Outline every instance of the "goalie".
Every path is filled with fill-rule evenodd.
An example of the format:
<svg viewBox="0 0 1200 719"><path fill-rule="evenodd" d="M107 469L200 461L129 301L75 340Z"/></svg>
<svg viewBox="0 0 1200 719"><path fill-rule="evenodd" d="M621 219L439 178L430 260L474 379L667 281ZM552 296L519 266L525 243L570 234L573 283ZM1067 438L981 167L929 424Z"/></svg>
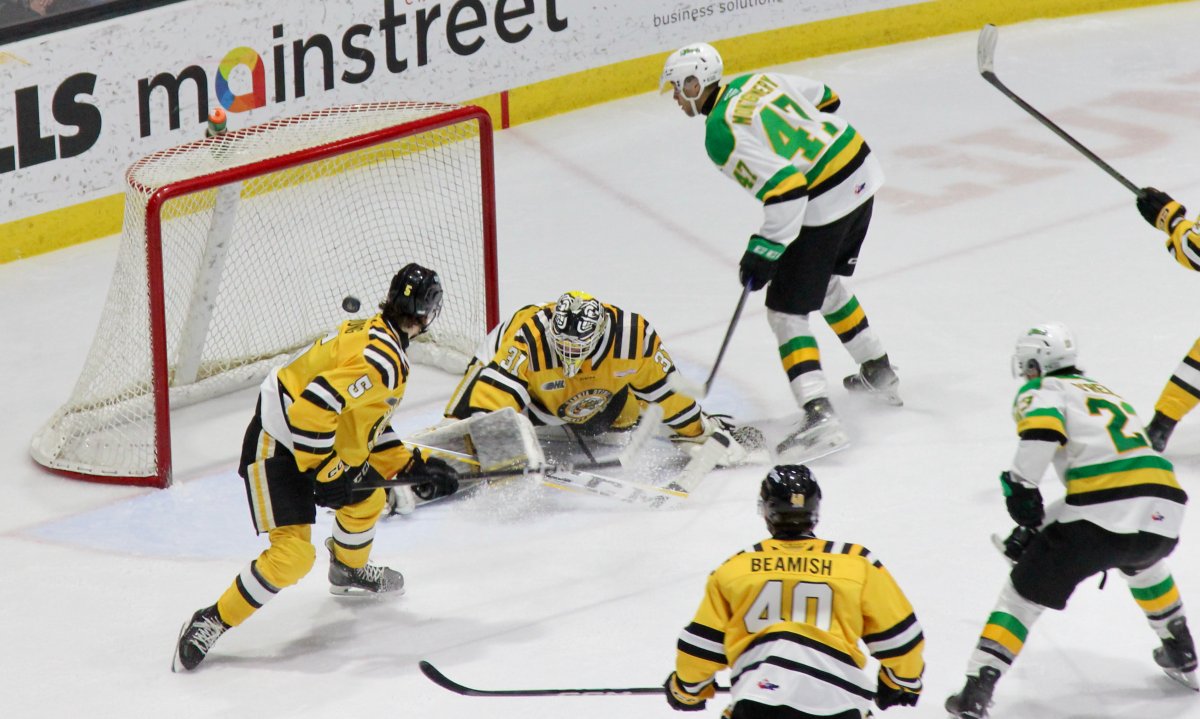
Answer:
<svg viewBox="0 0 1200 719"><path fill-rule="evenodd" d="M463 420L510 407L527 416L535 427L563 427L580 439L586 449L589 436L606 445L635 426L648 403L659 404L670 439L690 454L692 474L701 474L714 466L731 466L747 462L750 452L763 448L763 434L753 427L737 427L720 417L706 414L694 399L674 391L667 378L676 369L659 336L643 316L600 301L587 294L571 290L552 303L522 307L506 322L499 323L484 341L444 411L447 418Z"/></svg>

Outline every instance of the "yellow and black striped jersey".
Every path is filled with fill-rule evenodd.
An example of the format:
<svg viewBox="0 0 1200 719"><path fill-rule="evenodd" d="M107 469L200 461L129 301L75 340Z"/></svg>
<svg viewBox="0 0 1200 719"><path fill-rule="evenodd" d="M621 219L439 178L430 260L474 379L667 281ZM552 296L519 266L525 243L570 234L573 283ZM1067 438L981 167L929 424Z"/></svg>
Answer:
<svg viewBox="0 0 1200 719"><path fill-rule="evenodd" d="M608 315L605 331L592 354L584 360L578 373L567 378L548 334L555 303L525 306L491 332L479 353L488 355L481 369L470 375L446 414L462 418L507 407L526 413L535 425L582 424L602 413L613 402L626 402L627 394L633 394L632 411L622 411L615 424L619 428L636 422L638 402L653 402L663 406L664 422L681 436L698 437L703 429L701 409L693 399L672 390L667 377L676 368L657 334L643 316L602 302L603 311Z"/></svg>
<svg viewBox="0 0 1200 719"><path fill-rule="evenodd" d="M1166 244L1167 249L1178 263L1187 268L1194 271L1200 271L1200 229L1194 221L1182 220L1173 229Z"/></svg>
<svg viewBox="0 0 1200 719"><path fill-rule="evenodd" d="M923 670L924 634L909 602L888 571L865 547L813 538L794 540L768 539L728 559L709 576L704 597L692 621L678 639L676 669L680 682L693 692L702 691L718 670L728 667L732 670L733 699L788 706L809 715L827 716L869 708L877 683L863 671L866 660L858 645L860 639L881 664L884 675L894 685L920 692Z"/></svg>
<svg viewBox="0 0 1200 719"><path fill-rule="evenodd" d="M404 395L409 368L403 342L394 334L378 314L367 320L349 320L264 379L260 395L263 429L293 452L299 470L306 471L340 460L345 466L358 466L369 458L373 467L385 477L389 478L409 464L412 456L390 425L390 418Z"/></svg>
<svg viewBox="0 0 1200 719"><path fill-rule="evenodd" d="M1012 468L1025 482L1037 484L1051 463L1066 488L1065 506L1057 518L1060 522L1086 520L1115 533L1149 532L1170 537L1178 537L1187 496L1175 477L1172 464L1151 448L1140 419L1130 404L1099 382L1080 375L1053 375L1030 380L1018 390L1012 409L1021 442Z"/></svg>

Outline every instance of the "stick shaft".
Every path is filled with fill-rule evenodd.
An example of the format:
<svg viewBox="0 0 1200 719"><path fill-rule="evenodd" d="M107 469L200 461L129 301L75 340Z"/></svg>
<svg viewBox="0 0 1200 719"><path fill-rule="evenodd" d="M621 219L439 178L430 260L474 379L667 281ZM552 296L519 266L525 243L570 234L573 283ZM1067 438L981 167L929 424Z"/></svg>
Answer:
<svg viewBox="0 0 1200 719"><path fill-rule="evenodd" d="M452 680L427 661L421 660L418 665L422 673L436 684L450 691L465 696L489 697L580 696L663 695L665 690L661 687L589 688L565 689L527 689L487 690L468 687ZM728 687L716 686L717 692L728 692Z"/></svg>

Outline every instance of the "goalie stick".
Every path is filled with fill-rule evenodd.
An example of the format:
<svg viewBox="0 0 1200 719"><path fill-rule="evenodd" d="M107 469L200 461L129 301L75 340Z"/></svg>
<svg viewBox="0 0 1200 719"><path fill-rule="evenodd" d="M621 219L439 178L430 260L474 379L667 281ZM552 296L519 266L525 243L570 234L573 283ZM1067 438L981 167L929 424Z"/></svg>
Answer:
<svg viewBox="0 0 1200 719"><path fill-rule="evenodd" d="M418 664L421 671L426 677L439 686L450 691L464 696L489 697L582 696L662 695L666 692L662 686L650 687L601 688L556 689L525 689L491 690L479 689L465 686L450 679L428 661L422 660ZM717 693L727 693L730 688L726 686L715 686Z"/></svg>
<svg viewBox="0 0 1200 719"><path fill-rule="evenodd" d="M978 70L983 78L1016 104L1128 189L1135 194L1141 194L1138 187L1090 150L1012 91L998 79L994 70L994 55L998 37L998 28L992 24L986 24L982 29L978 39L977 54Z"/></svg>
<svg viewBox="0 0 1200 719"><path fill-rule="evenodd" d="M668 376L668 381L674 390L698 400L702 400L708 395L734 331L738 323L747 299L751 291L749 281L743 289L732 317L730 321L716 359L706 381L701 386L685 379L678 370L671 372Z"/></svg>

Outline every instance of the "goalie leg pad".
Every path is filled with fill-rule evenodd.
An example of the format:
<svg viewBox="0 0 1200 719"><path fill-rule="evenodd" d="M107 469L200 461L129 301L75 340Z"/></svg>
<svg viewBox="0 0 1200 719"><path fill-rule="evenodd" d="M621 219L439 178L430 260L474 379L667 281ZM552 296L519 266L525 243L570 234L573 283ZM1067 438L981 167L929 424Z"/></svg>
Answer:
<svg viewBox="0 0 1200 719"><path fill-rule="evenodd" d="M479 463L479 471L494 471L511 468L542 465L545 459L531 422L511 407L478 415L467 419L442 424L407 438L406 442L432 448L476 455Z"/></svg>

